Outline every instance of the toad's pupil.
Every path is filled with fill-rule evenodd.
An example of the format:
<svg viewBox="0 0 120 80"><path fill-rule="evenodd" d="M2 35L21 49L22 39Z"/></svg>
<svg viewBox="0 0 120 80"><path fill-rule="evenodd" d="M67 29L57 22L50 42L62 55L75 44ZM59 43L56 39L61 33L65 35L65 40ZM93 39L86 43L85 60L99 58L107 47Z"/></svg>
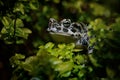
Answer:
<svg viewBox="0 0 120 80"><path fill-rule="evenodd" d="M64 23L63 22L64 27L69 27L70 25L70 23L68 22Z"/></svg>

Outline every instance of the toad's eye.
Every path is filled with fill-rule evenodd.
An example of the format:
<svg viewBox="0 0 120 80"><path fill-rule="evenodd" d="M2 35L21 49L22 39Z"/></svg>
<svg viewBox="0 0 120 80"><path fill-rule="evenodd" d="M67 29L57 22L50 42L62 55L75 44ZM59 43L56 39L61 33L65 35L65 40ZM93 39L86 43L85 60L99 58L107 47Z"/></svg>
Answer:
<svg viewBox="0 0 120 80"><path fill-rule="evenodd" d="M71 20L69 19L64 19L60 22L61 24L62 25L67 28L70 26L71 22Z"/></svg>

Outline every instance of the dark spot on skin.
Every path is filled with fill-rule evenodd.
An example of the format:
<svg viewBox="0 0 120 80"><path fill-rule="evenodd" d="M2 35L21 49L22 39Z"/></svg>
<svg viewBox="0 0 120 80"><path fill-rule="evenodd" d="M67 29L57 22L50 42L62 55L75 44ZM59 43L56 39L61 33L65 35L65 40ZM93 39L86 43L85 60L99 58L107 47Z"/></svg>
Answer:
<svg viewBox="0 0 120 80"><path fill-rule="evenodd" d="M75 28L81 32L82 28L79 23L74 23L73 26Z"/></svg>
<svg viewBox="0 0 120 80"><path fill-rule="evenodd" d="M57 27L57 30L61 30L61 28L59 27Z"/></svg>
<svg viewBox="0 0 120 80"><path fill-rule="evenodd" d="M80 34L77 35L80 37Z"/></svg>
<svg viewBox="0 0 120 80"><path fill-rule="evenodd" d="M78 26L76 22L74 25L75 28L78 28Z"/></svg>
<svg viewBox="0 0 120 80"><path fill-rule="evenodd" d="M71 34L71 36L74 36L74 34Z"/></svg>
<svg viewBox="0 0 120 80"><path fill-rule="evenodd" d="M55 32L51 30L50 32Z"/></svg>
<svg viewBox="0 0 120 80"><path fill-rule="evenodd" d="M75 33L76 31L76 29L72 28L71 31Z"/></svg>
<svg viewBox="0 0 120 80"><path fill-rule="evenodd" d="M89 37L87 37L87 41L89 41Z"/></svg>
<svg viewBox="0 0 120 80"><path fill-rule="evenodd" d="M82 45L87 46L88 44L87 40L83 39L82 44Z"/></svg>
<svg viewBox="0 0 120 80"><path fill-rule="evenodd" d="M79 36L77 34L74 36Z"/></svg>
<svg viewBox="0 0 120 80"><path fill-rule="evenodd" d="M64 32L68 32L68 29L64 28L63 29Z"/></svg>
<svg viewBox="0 0 120 80"><path fill-rule="evenodd" d="M84 31L85 32L87 32L87 29L85 24L81 22L80 23L80 24L82 28Z"/></svg>

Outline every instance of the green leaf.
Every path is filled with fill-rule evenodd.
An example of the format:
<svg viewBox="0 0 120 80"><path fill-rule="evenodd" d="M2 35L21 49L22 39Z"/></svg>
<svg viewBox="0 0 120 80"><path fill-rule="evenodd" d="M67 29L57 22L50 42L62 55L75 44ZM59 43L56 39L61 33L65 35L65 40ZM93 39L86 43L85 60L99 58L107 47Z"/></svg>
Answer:
<svg viewBox="0 0 120 80"><path fill-rule="evenodd" d="M10 25L10 23L8 23L12 20L11 19L7 17L3 17L3 18L2 22L5 27L6 25L6 27Z"/></svg>
<svg viewBox="0 0 120 80"><path fill-rule="evenodd" d="M83 51L83 49L73 49L73 52L78 52Z"/></svg>
<svg viewBox="0 0 120 80"><path fill-rule="evenodd" d="M39 58L36 56L31 56L29 57L25 60L25 61L22 66L24 70L29 72L29 74L33 75L37 75L38 73L38 71L37 71L39 68Z"/></svg>
<svg viewBox="0 0 120 80"><path fill-rule="evenodd" d="M16 23L16 27L23 27L24 25L22 20L18 18L17 17ZM14 21L13 20L13 22L14 22Z"/></svg>
<svg viewBox="0 0 120 80"><path fill-rule="evenodd" d="M3 27L1 31L2 34L6 34L7 32L7 31L5 27Z"/></svg>
<svg viewBox="0 0 120 80"><path fill-rule="evenodd" d="M32 2L30 3L29 4L30 8L33 10L37 10L38 8L37 9L36 4L33 4Z"/></svg>
<svg viewBox="0 0 120 80"><path fill-rule="evenodd" d="M116 74L115 69L114 71L111 67L110 69L107 65L106 70L106 72L109 78L114 78Z"/></svg>
<svg viewBox="0 0 120 80"><path fill-rule="evenodd" d="M66 47L66 45L64 44L58 44L58 48L62 49Z"/></svg>
<svg viewBox="0 0 120 80"><path fill-rule="evenodd" d="M68 80L78 80L78 78L76 77L75 78L71 78Z"/></svg>
<svg viewBox="0 0 120 80"><path fill-rule="evenodd" d="M51 49L55 46L54 45L52 42L50 42L48 43L44 46L46 49Z"/></svg>
<svg viewBox="0 0 120 80"><path fill-rule="evenodd" d="M21 67L23 61L20 61L26 58L25 57L25 56L21 54L17 54L16 52L15 56L13 56L9 59L11 64L13 68L17 66Z"/></svg>
<svg viewBox="0 0 120 80"><path fill-rule="evenodd" d="M75 44L74 43L70 43L66 45L67 49L71 49L75 48Z"/></svg>
<svg viewBox="0 0 120 80"><path fill-rule="evenodd" d="M59 3L61 1L59 0L53 0L54 3Z"/></svg>
<svg viewBox="0 0 120 80"><path fill-rule="evenodd" d="M85 74L85 72L81 70L81 71L78 72L78 74L79 78L83 77Z"/></svg>
<svg viewBox="0 0 120 80"><path fill-rule="evenodd" d="M18 59L24 59L26 57L24 55L20 54L15 54L15 57Z"/></svg>
<svg viewBox="0 0 120 80"><path fill-rule="evenodd" d="M74 58L76 63L79 64L86 62L85 61L84 57L81 55L76 55L78 56L74 56L76 57Z"/></svg>
<svg viewBox="0 0 120 80"><path fill-rule="evenodd" d="M89 55L89 58L93 65L97 67L101 67L101 65L97 63L97 60L91 55Z"/></svg>
<svg viewBox="0 0 120 80"><path fill-rule="evenodd" d="M69 72L66 72L62 74L61 73L61 77L69 77L71 75L71 71L67 71Z"/></svg>
<svg viewBox="0 0 120 80"><path fill-rule="evenodd" d="M27 33L28 34L32 33L32 31L30 29L26 28L22 28L23 32Z"/></svg>
<svg viewBox="0 0 120 80"><path fill-rule="evenodd" d="M18 12L22 12L20 13L25 14L24 8L25 6L21 3L19 3L15 5L13 12L17 13Z"/></svg>
<svg viewBox="0 0 120 80"><path fill-rule="evenodd" d="M54 57L55 58L50 58L49 62L50 61L51 64L52 62L52 65L58 65L62 63L62 60L59 59Z"/></svg>
<svg viewBox="0 0 120 80"><path fill-rule="evenodd" d="M73 66L73 62L67 61L69 62L64 62L60 64L55 67L55 71L59 71L61 76L63 74L65 74L63 73L68 72L72 70Z"/></svg>

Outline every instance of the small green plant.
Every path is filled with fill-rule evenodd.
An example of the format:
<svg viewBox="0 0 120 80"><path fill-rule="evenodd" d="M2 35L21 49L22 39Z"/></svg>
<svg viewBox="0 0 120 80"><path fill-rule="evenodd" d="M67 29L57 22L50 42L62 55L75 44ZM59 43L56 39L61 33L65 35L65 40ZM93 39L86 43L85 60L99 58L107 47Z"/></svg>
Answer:
<svg viewBox="0 0 120 80"><path fill-rule="evenodd" d="M4 16L2 20L3 25L4 25L1 31L1 39L3 39L6 43L7 44L13 44L16 40L17 45L18 44L24 43L24 39L27 39L29 34L32 33L30 32L32 31L27 28L25 28L23 23L21 19L17 18L15 19L9 18L11 17Z"/></svg>
<svg viewBox="0 0 120 80"><path fill-rule="evenodd" d="M17 54L15 56L11 57L10 61L13 67L16 68L13 74L13 78L17 75L14 73L18 73L19 70L24 70L22 71L28 72L29 78L36 77L40 79L41 80L61 80L65 79L69 80L73 79L78 80L86 80L87 76L91 76L87 74L89 74L93 71L92 67L88 65L87 64L87 56L81 53L80 51L82 51L81 49L77 49L77 51L74 47L76 46L72 43L68 44L59 44L56 46L52 43L50 42L43 46L38 47L40 48L35 56L31 56L25 59L25 57L23 55ZM21 73L19 73L18 77L15 79L18 79L20 77ZM47 78L45 77L46 75L47 77Z"/></svg>

